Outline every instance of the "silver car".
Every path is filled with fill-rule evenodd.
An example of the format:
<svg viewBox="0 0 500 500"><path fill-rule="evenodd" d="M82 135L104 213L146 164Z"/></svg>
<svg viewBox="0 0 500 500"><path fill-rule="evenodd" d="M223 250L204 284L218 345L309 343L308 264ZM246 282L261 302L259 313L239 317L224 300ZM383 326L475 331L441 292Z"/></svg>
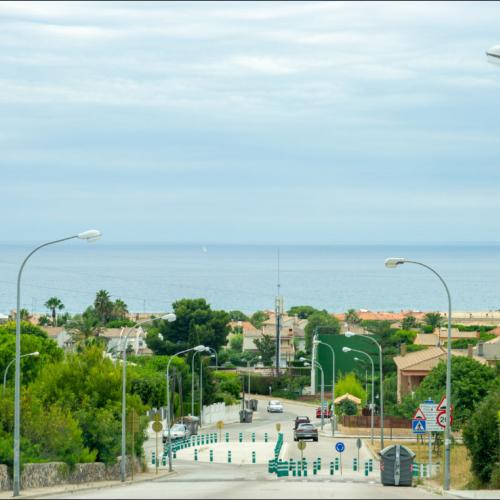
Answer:
<svg viewBox="0 0 500 500"><path fill-rule="evenodd" d="M283 406L281 402L279 401L272 400L268 402L267 408L267 412L272 412L283 413Z"/></svg>
<svg viewBox="0 0 500 500"><path fill-rule="evenodd" d="M180 439L184 439L190 437L190 432L188 428L185 424L178 423L173 425L170 430L170 437L172 441ZM168 430L163 431L163 443L166 443L168 440Z"/></svg>

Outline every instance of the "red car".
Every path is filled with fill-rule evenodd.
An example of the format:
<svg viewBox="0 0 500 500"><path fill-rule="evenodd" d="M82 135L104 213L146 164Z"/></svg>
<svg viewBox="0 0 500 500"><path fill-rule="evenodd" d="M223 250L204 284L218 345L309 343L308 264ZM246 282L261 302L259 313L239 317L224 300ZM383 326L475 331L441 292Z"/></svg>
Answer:
<svg viewBox="0 0 500 500"><path fill-rule="evenodd" d="M323 414L324 418L331 418L332 415L331 412L330 408L323 407ZM318 407L316 410L316 418L321 418L321 407Z"/></svg>

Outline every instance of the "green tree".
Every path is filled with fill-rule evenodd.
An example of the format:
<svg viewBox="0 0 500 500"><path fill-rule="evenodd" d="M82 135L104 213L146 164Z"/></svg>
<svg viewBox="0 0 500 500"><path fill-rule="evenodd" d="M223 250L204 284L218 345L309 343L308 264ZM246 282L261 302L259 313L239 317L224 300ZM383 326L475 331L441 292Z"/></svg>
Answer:
<svg viewBox="0 0 500 500"><path fill-rule="evenodd" d="M358 314L355 309L348 309L348 310L345 314L345 321L348 325L355 324L360 324L361 320Z"/></svg>
<svg viewBox="0 0 500 500"><path fill-rule="evenodd" d="M350 372L345 375L340 377L336 383L335 390L336 397L338 397L348 393L360 399L361 399L363 405L366 400L367 395L361 383L353 372Z"/></svg>
<svg viewBox="0 0 500 500"><path fill-rule="evenodd" d="M20 311L20 316L22 321L28 321L31 317L31 315L28 309L22 308Z"/></svg>
<svg viewBox="0 0 500 500"><path fill-rule="evenodd" d="M305 319L309 318L312 314L319 312L326 312L325 310L321 311L311 306L305 305L301 306L294 306L290 308L286 313L290 316L296 316L301 319Z"/></svg>
<svg viewBox="0 0 500 500"><path fill-rule="evenodd" d="M229 311L229 315L230 321L249 321L249 317L245 314L242 312L238 310L232 310L234 311Z"/></svg>
<svg viewBox="0 0 500 500"><path fill-rule="evenodd" d="M466 356L452 356L452 367L451 371L452 387L452 403L454 407L454 413L453 428L458 429L470 418L477 405L484 399L494 384L496 374L494 369ZM410 419L420 401L430 398L439 401L444 394L446 385L446 363L442 360L423 380L415 392L414 397L410 394L405 396L397 408L397 414Z"/></svg>
<svg viewBox="0 0 500 500"><path fill-rule="evenodd" d="M269 315L265 312L260 310L253 313L254 314L250 317L250 321L255 328L260 329L262 328L264 321L268 320L269 319Z"/></svg>
<svg viewBox="0 0 500 500"><path fill-rule="evenodd" d="M229 315L224 311L212 310L209 304L203 299L182 299L173 303L173 310L176 315L176 321L171 323L159 319L150 330L146 338L147 345L157 354L173 354L181 350L191 348L201 344L209 346L218 351L226 345L229 332Z"/></svg>
<svg viewBox="0 0 500 500"><path fill-rule="evenodd" d="M127 304L122 300L121 299L117 299L113 304L112 309L111 320L120 320L127 319L127 317L128 313L129 313Z"/></svg>
<svg viewBox="0 0 500 500"><path fill-rule="evenodd" d="M340 333L340 324L339 320L325 311L321 311L312 314L309 318L305 330L305 348L307 353L311 353L313 336L316 328L321 326L318 332L323 334L327 333L332 334L336 334Z"/></svg>
<svg viewBox="0 0 500 500"><path fill-rule="evenodd" d="M259 338L254 340L254 343L262 357L262 361L264 365L272 365L276 351L275 339L269 335L263 334L259 340Z"/></svg>
<svg viewBox="0 0 500 500"><path fill-rule="evenodd" d="M94 302L94 307L101 324L104 325L111 319L113 310L113 302L111 301L109 293L105 290L99 290L96 295Z"/></svg>
<svg viewBox="0 0 500 500"><path fill-rule="evenodd" d="M357 406L353 401L346 399L345 399L338 404L336 408L336 413L338 413L338 415L356 415L358 411L358 407Z"/></svg>
<svg viewBox="0 0 500 500"><path fill-rule="evenodd" d="M51 311L52 323L53 326L56 326L57 311L62 311L65 307L61 300L59 298L55 297L51 297L45 302L44 306Z"/></svg>
<svg viewBox="0 0 500 500"><path fill-rule="evenodd" d="M230 350L241 353L243 349L243 334L233 334L231 337L229 342Z"/></svg>
<svg viewBox="0 0 500 500"><path fill-rule="evenodd" d="M401 327L404 330L409 330L417 328L418 324L416 319L413 315L408 315L407 317L406 315L402 322Z"/></svg>
<svg viewBox="0 0 500 500"><path fill-rule="evenodd" d="M67 324L66 330L71 336L74 343L80 348L84 345L89 345L89 341L98 338L103 328L97 324L93 318L77 315Z"/></svg>
<svg viewBox="0 0 500 500"><path fill-rule="evenodd" d="M500 379L496 379L495 387L489 395L477 406L464 426L463 431L463 437L464 443L468 449L472 462L471 468L474 475L478 480L482 487L487 487L492 480L492 475L495 469L498 469L500 458L500 424L498 416L498 412L500 407ZM491 487L498 488L498 484L491 484Z"/></svg>
<svg viewBox="0 0 500 500"><path fill-rule="evenodd" d="M437 327L441 326L442 319L440 313L436 312L432 312L425 314L425 324L431 327L433 332Z"/></svg>

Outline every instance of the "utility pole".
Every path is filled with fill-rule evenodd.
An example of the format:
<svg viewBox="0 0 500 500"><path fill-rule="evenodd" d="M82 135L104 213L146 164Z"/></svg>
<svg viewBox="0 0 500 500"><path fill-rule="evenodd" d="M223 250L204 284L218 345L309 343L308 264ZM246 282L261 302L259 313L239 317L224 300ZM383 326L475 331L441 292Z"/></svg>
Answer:
<svg viewBox="0 0 500 500"><path fill-rule="evenodd" d="M278 247L278 271L277 290L277 294L275 302L275 310L276 332L276 375L279 376L280 374L280 370L281 330L281 317L283 309L283 299L280 294L280 253Z"/></svg>

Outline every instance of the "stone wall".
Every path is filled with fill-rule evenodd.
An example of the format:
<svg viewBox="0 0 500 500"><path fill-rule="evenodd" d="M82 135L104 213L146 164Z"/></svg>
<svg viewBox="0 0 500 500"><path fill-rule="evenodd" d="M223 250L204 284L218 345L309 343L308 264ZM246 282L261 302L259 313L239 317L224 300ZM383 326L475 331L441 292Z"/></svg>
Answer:
<svg viewBox="0 0 500 500"><path fill-rule="evenodd" d="M11 488L11 484L10 477L8 473L8 468L6 465L0 464L0 491L5 490L10 490Z"/></svg>
<svg viewBox="0 0 500 500"><path fill-rule="evenodd" d="M77 484L102 481L116 480L120 480L120 462L114 465L108 466L102 463L92 463L76 464L74 468L70 469L68 465L62 462L52 462L48 463L43 463L25 464L22 470L21 477L21 489L31 489L55 486L65 484ZM10 490L12 486L10 478L8 474L7 466L0 464L0 490ZM135 472L141 472L141 465L137 460L135 468ZM131 470L131 465L129 461L127 474L130 478Z"/></svg>

